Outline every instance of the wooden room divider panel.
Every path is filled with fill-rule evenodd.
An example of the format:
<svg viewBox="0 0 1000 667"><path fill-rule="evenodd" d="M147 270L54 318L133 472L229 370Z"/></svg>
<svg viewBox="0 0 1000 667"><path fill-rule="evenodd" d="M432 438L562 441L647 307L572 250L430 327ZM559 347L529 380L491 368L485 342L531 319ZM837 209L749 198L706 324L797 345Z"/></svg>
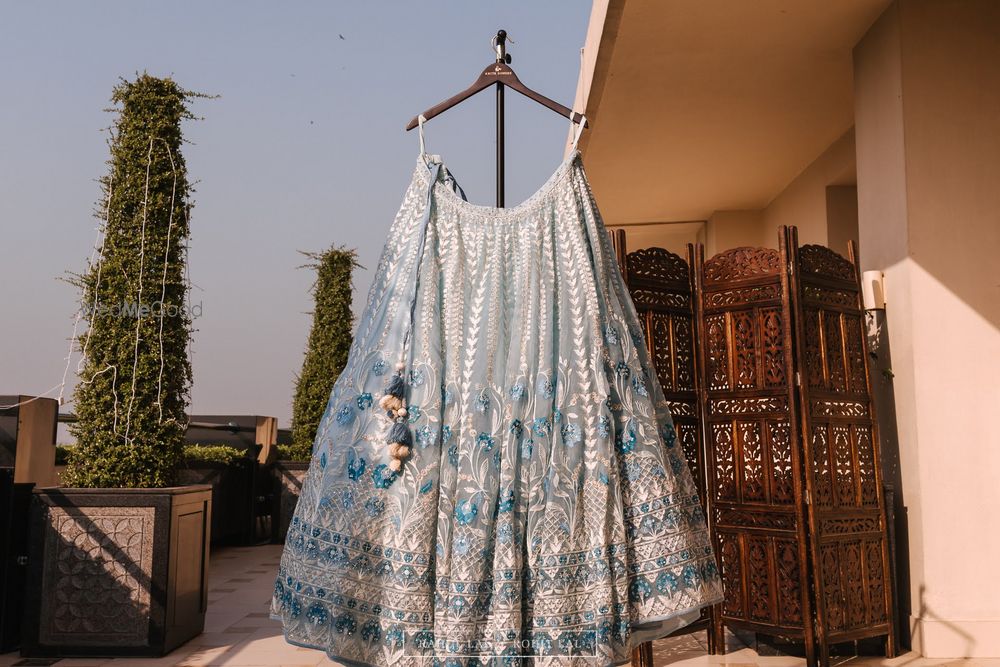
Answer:
<svg viewBox="0 0 1000 667"><path fill-rule="evenodd" d="M624 230L618 230L613 239L620 266L638 315L653 366L671 413L679 441L695 481L707 519L706 491L706 468L700 420L694 308L693 248L689 248L689 260L661 248L650 248L627 252ZM711 630L712 611L706 608L698 621L685 627L680 633L707 630L711 653L715 653L714 634Z"/></svg>
<svg viewBox="0 0 1000 667"><path fill-rule="evenodd" d="M798 365L801 370L802 425L809 520L820 660L827 661L828 644L886 634L888 655L895 653L889 554L877 430L872 401L863 306L853 242L848 260L820 245L799 246L795 227L784 230L784 246L790 249L790 270L798 349Z"/></svg>
<svg viewBox="0 0 1000 667"><path fill-rule="evenodd" d="M693 291L693 281L689 263L677 255L661 248L648 248L626 254L627 282L633 301L638 313L655 371L671 413L680 443L704 505L705 493L705 465L701 438L695 365Z"/></svg>
<svg viewBox="0 0 1000 667"><path fill-rule="evenodd" d="M735 248L704 261L704 249L699 245L696 266L700 338L704 392L701 406L709 470L708 498L712 513L716 550L726 594L715 628L717 646L723 646L723 625L804 640L807 654L814 653L808 580L805 518L795 395L792 329L789 314L789 286L784 269L786 261L781 251L759 248Z"/></svg>
<svg viewBox="0 0 1000 667"><path fill-rule="evenodd" d="M725 589L724 602L687 630L709 628L709 652L724 651L724 627L803 640L808 665L829 665L829 644L886 635L886 655L895 656L891 578L881 470L858 269L852 244L848 260L819 245L798 246L795 227L779 229L778 249L736 247L705 260L703 245L688 245L688 260L658 247L627 253L623 230L612 236L617 256L643 327L652 360L706 510ZM646 644L632 659L640 667L651 667L651 652Z"/></svg>

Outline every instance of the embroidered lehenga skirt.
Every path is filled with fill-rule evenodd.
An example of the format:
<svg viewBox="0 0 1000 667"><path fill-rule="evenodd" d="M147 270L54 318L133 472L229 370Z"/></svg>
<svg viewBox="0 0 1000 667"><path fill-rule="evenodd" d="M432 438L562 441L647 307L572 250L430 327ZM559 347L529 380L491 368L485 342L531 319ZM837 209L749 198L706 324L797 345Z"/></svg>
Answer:
<svg viewBox="0 0 1000 667"><path fill-rule="evenodd" d="M575 150L536 193L516 207L501 209L471 204L438 156L421 155L383 251L344 371L337 379L315 439L311 463L290 525L271 604L272 616L281 620L288 642L325 650L333 661L359 665L609 665L625 663L637 644L668 634L698 617L700 608L721 601L720 580L703 512L643 339L642 332L578 154Z"/></svg>

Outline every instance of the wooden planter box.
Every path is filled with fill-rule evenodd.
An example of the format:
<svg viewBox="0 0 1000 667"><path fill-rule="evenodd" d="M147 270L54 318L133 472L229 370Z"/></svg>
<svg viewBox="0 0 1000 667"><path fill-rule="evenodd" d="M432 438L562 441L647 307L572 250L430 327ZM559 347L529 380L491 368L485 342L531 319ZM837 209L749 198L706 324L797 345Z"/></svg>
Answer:
<svg viewBox="0 0 1000 667"><path fill-rule="evenodd" d="M25 589L25 579L27 558L27 519L32 493L33 483L14 483L14 468L0 466L0 654L19 648Z"/></svg>
<svg viewBox="0 0 1000 667"><path fill-rule="evenodd" d="M157 489L100 489L36 488L31 507L28 594L21 652L24 657L161 656L203 632L206 607L211 511L211 485L197 485Z"/></svg>
<svg viewBox="0 0 1000 667"><path fill-rule="evenodd" d="M276 482L274 514L272 520L272 542L280 544L284 541L297 504L299 494L307 474L309 462L278 461L273 467Z"/></svg>
<svg viewBox="0 0 1000 667"><path fill-rule="evenodd" d="M212 488L211 546L242 546L255 544L257 540L255 521L257 463L246 458L229 464L210 462L196 462L177 469L177 483L183 485L209 484Z"/></svg>

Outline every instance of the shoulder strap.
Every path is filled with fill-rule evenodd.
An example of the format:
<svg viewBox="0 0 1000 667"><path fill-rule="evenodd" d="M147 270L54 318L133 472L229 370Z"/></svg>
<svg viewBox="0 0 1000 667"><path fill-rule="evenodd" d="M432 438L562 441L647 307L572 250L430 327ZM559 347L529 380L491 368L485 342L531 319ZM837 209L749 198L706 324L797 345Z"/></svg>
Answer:
<svg viewBox="0 0 1000 667"><path fill-rule="evenodd" d="M572 145L572 150L576 152L578 145L579 141L585 127L586 122L586 117L584 114L580 114L580 118L575 128L574 133L574 137Z"/></svg>
<svg viewBox="0 0 1000 667"><path fill-rule="evenodd" d="M419 143L420 156L422 157L426 155L425 148L424 125L426 119L422 113L418 117Z"/></svg>

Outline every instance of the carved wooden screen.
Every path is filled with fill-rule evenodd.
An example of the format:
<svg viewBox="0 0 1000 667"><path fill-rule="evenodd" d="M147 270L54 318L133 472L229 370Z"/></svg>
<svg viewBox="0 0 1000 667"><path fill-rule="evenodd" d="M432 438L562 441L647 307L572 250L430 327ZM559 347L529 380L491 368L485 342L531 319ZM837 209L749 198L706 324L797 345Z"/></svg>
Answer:
<svg viewBox="0 0 1000 667"><path fill-rule="evenodd" d="M850 261L824 247L815 245L798 246L795 227L785 231L784 246L790 249L792 298L795 311L801 384L802 425L809 519L817 620L817 640L825 661L827 644L879 635L888 635L887 654L894 654L889 560L876 426L871 399L864 315L853 248Z"/></svg>
<svg viewBox="0 0 1000 667"><path fill-rule="evenodd" d="M693 246L689 246L688 260L661 248L647 248L628 253L623 232L615 235L615 244L622 270L640 321L653 365L672 416L677 434L707 515L706 494L706 470L698 405L697 362L693 290ZM679 634L709 629L711 622L711 609L703 609L700 620L684 628ZM708 635L711 652L715 653L714 634L710 631Z"/></svg>
<svg viewBox="0 0 1000 667"><path fill-rule="evenodd" d="M721 647L722 625L804 640L808 656L814 652L808 582L806 539L795 393L793 349L785 259L779 251L761 248L735 248L704 261L703 248L699 246L697 267L703 380L704 391L702 405L709 471L709 494L716 544L725 591L719 622L715 627L716 641Z"/></svg>
<svg viewBox="0 0 1000 667"><path fill-rule="evenodd" d="M647 346L658 379L668 404L678 437L704 506L705 496L704 463L698 412L698 397L696 384L692 286L692 276L689 263L677 255L661 248L648 248L626 254L627 283L643 329Z"/></svg>

